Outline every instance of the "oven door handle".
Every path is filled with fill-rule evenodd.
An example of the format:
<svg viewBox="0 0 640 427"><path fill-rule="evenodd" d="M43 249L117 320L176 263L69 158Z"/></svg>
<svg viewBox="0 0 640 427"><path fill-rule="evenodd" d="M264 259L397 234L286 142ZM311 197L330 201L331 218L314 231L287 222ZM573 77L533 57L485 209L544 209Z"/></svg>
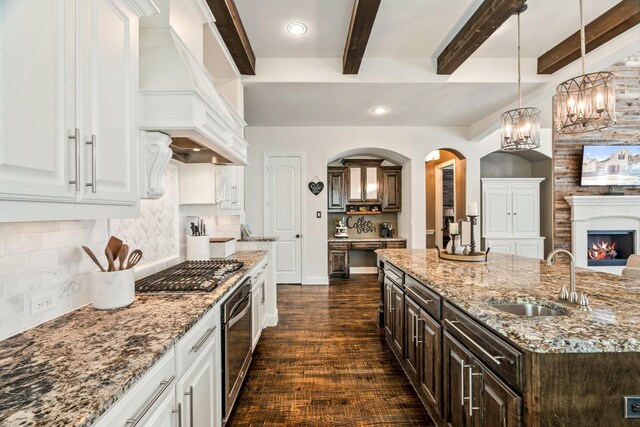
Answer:
<svg viewBox="0 0 640 427"><path fill-rule="evenodd" d="M227 323L228 328L230 328L234 326L242 317L244 317L251 307L250 303L251 299L251 293L240 302L248 301L247 302L246 307L240 312L236 314L234 313ZM237 304L240 305L242 304Z"/></svg>

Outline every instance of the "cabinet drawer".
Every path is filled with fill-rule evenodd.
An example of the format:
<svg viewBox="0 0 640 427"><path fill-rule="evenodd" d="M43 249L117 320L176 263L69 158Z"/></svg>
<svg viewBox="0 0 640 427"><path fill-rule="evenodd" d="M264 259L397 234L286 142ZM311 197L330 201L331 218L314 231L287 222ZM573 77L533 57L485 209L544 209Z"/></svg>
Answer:
<svg viewBox="0 0 640 427"><path fill-rule="evenodd" d="M128 419L138 419L144 423L148 421L149 417L159 406L163 400L162 398L175 390L175 381L176 377L174 348L170 348L166 354L146 373L104 414L97 420L93 427L124 426Z"/></svg>
<svg viewBox="0 0 640 427"><path fill-rule="evenodd" d="M396 267L389 263L385 261L384 267L385 275L393 282L399 286L404 286L404 273Z"/></svg>
<svg viewBox="0 0 640 427"><path fill-rule="evenodd" d="M473 352L475 356L512 386L522 391L523 387L523 354L500 338L448 303L444 303L443 312L443 325L446 330Z"/></svg>
<svg viewBox="0 0 640 427"><path fill-rule="evenodd" d="M351 245L347 242L341 242L337 243L331 242L328 245L328 249L331 250L349 250L349 245Z"/></svg>
<svg viewBox="0 0 640 427"><path fill-rule="evenodd" d="M441 303L442 305L441 297L426 286L409 275L405 275L405 292L426 312L430 314L433 318L438 320L441 319Z"/></svg>
<svg viewBox="0 0 640 427"><path fill-rule="evenodd" d="M392 249L396 248L397 249L402 249L406 248L406 241L387 241L386 243L385 241L386 248Z"/></svg>
<svg viewBox="0 0 640 427"><path fill-rule="evenodd" d="M382 242L352 242L351 245L351 249L354 250L371 250L380 249L384 247L384 243Z"/></svg>
<svg viewBox="0 0 640 427"><path fill-rule="evenodd" d="M219 334L220 322L219 305L217 305L203 316L176 344L176 370L178 375L180 375L190 368L195 360L202 352L206 345L214 339L214 335Z"/></svg>

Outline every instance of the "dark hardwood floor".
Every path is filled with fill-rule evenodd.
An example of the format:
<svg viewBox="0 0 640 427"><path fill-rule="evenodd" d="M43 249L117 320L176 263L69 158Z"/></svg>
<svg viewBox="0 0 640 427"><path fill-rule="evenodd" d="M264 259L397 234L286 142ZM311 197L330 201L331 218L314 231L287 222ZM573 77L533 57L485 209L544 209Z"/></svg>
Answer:
<svg viewBox="0 0 640 427"><path fill-rule="evenodd" d="M356 275L352 280L333 280L330 286L278 285L279 325L265 329L254 355L252 364L229 421L228 426L303 426L351 425L368 426L401 425L430 426L434 425L385 341L383 332L376 327L379 289L375 275Z"/></svg>

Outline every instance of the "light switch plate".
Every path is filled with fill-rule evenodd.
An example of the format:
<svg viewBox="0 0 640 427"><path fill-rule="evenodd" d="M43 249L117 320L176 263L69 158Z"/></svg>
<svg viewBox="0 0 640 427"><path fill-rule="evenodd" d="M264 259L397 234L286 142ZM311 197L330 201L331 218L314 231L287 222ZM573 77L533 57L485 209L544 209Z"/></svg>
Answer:
<svg viewBox="0 0 640 427"><path fill-rule="evenodd" d="M640 396L624 396L625 410L625 414L624 418L629 419L640 419Z"/></svg>
<svg viewBox="0 0 640 427"><path fill-rule="evenodd" d="M317 211L316 213L316 217L319 218L321 218L321 211Z"/></svg>

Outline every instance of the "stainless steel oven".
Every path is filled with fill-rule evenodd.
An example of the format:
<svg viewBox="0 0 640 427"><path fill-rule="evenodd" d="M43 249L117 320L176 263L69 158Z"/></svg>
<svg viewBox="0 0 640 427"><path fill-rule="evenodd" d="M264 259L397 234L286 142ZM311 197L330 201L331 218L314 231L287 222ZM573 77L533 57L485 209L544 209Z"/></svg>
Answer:
<svg viewBox="0 0 640 427"><path fill-rule="evenodd" d="M251 362L252 354L251 344L252 338L251 279L247 278L223 304L221 309L222 339L223 394L223 404L224 412L223 423L226 423L243 382L246 373Z"/></svg>

